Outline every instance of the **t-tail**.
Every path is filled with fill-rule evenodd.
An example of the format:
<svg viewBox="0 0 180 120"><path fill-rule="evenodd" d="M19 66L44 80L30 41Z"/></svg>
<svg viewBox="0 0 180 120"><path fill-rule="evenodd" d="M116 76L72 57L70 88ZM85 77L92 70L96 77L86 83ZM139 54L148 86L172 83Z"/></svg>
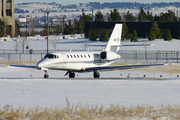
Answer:
<svg viewBox="0 0 180 120"><path fill-rule="evenodd" d="M120 50L121 40L122 28L122 24L116 24L113 30L109 40L105 49L105 51L112 51L118 54L120 54Z"/></svg>

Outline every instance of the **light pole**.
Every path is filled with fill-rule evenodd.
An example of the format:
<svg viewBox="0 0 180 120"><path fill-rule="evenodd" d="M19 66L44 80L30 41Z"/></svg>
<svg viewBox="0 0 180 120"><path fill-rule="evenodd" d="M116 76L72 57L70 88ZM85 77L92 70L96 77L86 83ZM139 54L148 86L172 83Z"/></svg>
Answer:
<svg viewBox="0 0 180 120"><path fill-rule="evenodd" d="M48 46L49 42L48 44L49 40L48 42L49 30L49 15L48 17L49 13L48 11L47 13L47 54L49 51L49 44Z"/></svg>
<svg viewBox="0 0 180 120"><path fill-rule="evenodd" d="M27 35L28 37L27 32L27 19L29 16L30 15L26 15L26 38L25 38L27 41ZM22 45L23 49L23 55L24 53L24 46L25 48L24 43L24 38L23 40L23 47Z"/></svg>
<svg viewBox="0 0 180 120"><path fill-rule="evenodd" d="M28 14L26 17L26 40L27 38L27 19L29 16Z"/></svg>
<svg viewBox="0 0 180 120"><path fill-rule="evenodd" d="M107 22L109 22L109 13L106 13L107 17Z"/></svg>
<svg viewBox="0 0 180 120"><path fill-rule="evenodd" d="M65 26L64 27L65 19L65 15L63 15L62 26L62 36L64 34L64 30Z"/></svg>
<svg viewBox="0 0 180 120"><path fill-rule="evenodd" d="M52 20L54 19L51 19L51 34L53 34L52 28L53 24L52 26Z"/></svg>
<svg viewBox="0 0 180 120"><path fill-rule="evenodd" d="M46 15L46 11L44 9L44 27L46 24L46 18L45 20Z"/></svg>
<svg viewBox="0 0 180 120"><path fill-rule="evenodd" d="M93 20L93 8L92 10L92 22Z"/></svg>

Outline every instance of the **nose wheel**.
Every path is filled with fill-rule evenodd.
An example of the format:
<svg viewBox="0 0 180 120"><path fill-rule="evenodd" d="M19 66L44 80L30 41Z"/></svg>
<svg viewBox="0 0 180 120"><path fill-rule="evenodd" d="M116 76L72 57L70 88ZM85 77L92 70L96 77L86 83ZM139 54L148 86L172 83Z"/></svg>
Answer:
<svg viewBox="0 0 180 120"><path fill-rule="evenodd" d="M44 74L44 78L49 78L49 74L48 76L47 71L44 71L45 75Z"/></svg>

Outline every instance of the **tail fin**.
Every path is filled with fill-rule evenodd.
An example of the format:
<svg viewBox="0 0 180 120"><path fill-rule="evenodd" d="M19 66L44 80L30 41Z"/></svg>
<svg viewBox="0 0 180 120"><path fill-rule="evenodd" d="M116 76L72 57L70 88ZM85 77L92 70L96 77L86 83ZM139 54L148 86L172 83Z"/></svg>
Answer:
<svg viewBox="0 0 180 120"><path fill-rule="evenodd" d="M116 24L113 30L109 40L105 49L105 51L112 51L117 53L118 55L120 51L121 38L122 30L122 24Z"/></svg>

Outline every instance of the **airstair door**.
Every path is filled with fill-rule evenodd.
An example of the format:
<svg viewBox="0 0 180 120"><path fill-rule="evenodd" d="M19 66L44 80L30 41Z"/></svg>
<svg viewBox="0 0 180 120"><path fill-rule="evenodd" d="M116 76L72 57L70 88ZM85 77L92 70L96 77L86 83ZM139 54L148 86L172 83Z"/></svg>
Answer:
<svg viewBox="0 0 180 120"><path fill-rule="evenodd" d="M63 53L62 52L63 59L62 63L62 67L66 67L67 65L67 56Z"/></svg>

